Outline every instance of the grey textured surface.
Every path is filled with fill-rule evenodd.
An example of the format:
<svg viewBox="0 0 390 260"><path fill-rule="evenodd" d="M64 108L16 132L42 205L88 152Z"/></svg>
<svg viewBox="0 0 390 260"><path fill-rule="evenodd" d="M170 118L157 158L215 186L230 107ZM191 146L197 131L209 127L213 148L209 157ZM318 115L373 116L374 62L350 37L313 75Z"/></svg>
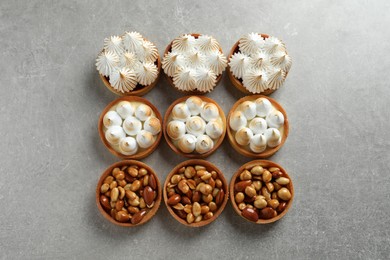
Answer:
<svg viewBox="0 0 390 260"><path fill-rule="evenodd" d="M20 1L2 0L0 4L0 31L2 92L0 98L1 163L0 168L0 257L6 259L101 258L210 258L358 259L390 259L390 253L390 126L389 85L390 58L389 1L170 1L43 1ZM240 35L249 32L262 32L277 36L285 42L293 60L293 67L283 88L272 95L286 108L291 124L291 132L286 144L272 159L285 167L293 178L296 194L293 206L285 218L273 225L257 226L246 222L235 214L230 203L217 221L202 229L189 229L175 222L163 204L154 219L140 228L128 229L113 226L100 215L94 202L94 189L100 175L106 167L118 160L108 152L99 139L97 131L97 119L103 107L117 97L106 89L98 77L94 60L103 43L103 39L109 35L120 34L126 30L137 30L156 44L161 54L170 40L182 33L199 32L215 36L220 42L226 55ZM163 141L154 153L144 161L156 169L162 182L171 169L186 158L175 155ZM250 160L237 154L226 141L209 160L217 165L229 180L237 167ZM172 89L163 76L155 89L146 96L162 113L180 94ZM209 96L217 101L227 114L234 101L243 96L231 85L225 73L222 82Z"/></svg>

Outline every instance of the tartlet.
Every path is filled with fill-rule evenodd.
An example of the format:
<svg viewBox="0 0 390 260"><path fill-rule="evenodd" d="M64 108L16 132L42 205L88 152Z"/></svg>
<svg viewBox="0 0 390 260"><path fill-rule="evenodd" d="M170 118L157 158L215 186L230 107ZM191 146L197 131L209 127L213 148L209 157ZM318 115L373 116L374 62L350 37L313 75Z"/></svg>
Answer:
<svg viewBox="0 0 390 260"><path fill-rule="evenodd" d="M99 75L105 86L112 92L121 96L142 96L147 93L157 84L161 69L161 61L157 47L151 42L137 32L126 32L121 36L112 36L105 39L103 50L99 53L96 64Z"/></svg>
<svg viewBox="0 0 390 260"><path fill-rule="evenodd" d="M143 98L135 96L125 96L117 99L108 104L101 114L98 123L98 131L101 139L104 144L111 153L119 157L126 159L141 159L146 157L152 153L158 146L162 136L162 118L156 107L149 101Z"/></svg>
<svg viewBox="0 0 390 260"><path fill-rule="evenodd" d="M97 184L96 191L96 203L99 211L107 220L116 225L127 227L132 227L141 225L149 221L156 213L161 203L162 195L160 182L157 175L151 167L139 161L133 160L125 160L113 164L106 169L101 176ZM111 200L111 196L115 188L124 191L125 196L116 190L118 194L116 200ZM132 186L136 180L139 180L140 186L136 191ZM145 205L140 205L139 201L135 205L133 201L137 200L137 197L144 201ZM143 176L132 177L130 173L134 175L135 168L139 176L142 172ZM116 177L112 176L116 168ZM136 199L129 198L135 194ZM135 208L139 208L137 212L134 212ZM117 209L117 203L121 208ZM112 202L114 207L110 207ZM129 171L130 167L133 171ZM145 193L149 194L146 197ZM109 187L107 192L107 186Z"/></svg>
<svg viewBox="0 0 390 260"><path fill-rule="evenodd" d="M165 180L163 194L166 207L172 216L179 222L184 225L191 227L199 227L207 225L217 219L224 209L227 203L228 197L228 185L222 172L214 165L208 161L196 159L192 159L183 162L179 164L170 172Z"/></svg>
<svg viewBox="0 0 390 260"><path fill-rule="evenodd" d="M204 94L213 90L221 80L223 71L224 71L227 65L227 60L223 53L221 46L212 36L204 35L196 33L184 34L175 39L166 47L162 61L162 67L170 85L176 89L186 94Z"/></svg>
<svg viewBox="0 0 390 260"><path fill-rule="evenodd" d="M288 136L289 130L289 124L286 112L280 104L270 97L259 95L252 95L243 97L235 103L228 114L227 123L227 132L229 141L235 150L245 156L255 158L266 158L271 156L277 152L284 144Z"/></svg>
<svg viewBox="0 0 390 260"><path fill-rule="evenodd" d="M226 119L222 108L213 100L204 96L185 96L176 100L170 105L165 114L163 128L164 136L171 149L178 154L190 158L203 158L207 157L216 151L221 144L226 133Z"/></svg>
<svg viewBox="0 0 390 260"><path fill-rule="evenodd" d="M282 86L286 78L291 67L291 59L286 50L284 43L274 37L264 34L251 33L244 36L234 44L228 56L229 62L227 71L229 78L234 86L242 92L249 95L252 94L256 94L269 95Z"/></svg>
<svg viewBox="0 0 390 260"><path fill-rule="evenodd" d="M258 224L266 224L275 222L285 216L293 203L294 193L294 189L292 181L285 169L278 164L274 162L266 160L255 160L242 165L232 177L229 187L229 193L232 206L236 213L246 220ZM265 205L254 205L251 213L255 215L253 220L250 214L246 215L236 202L237 198L237 186L243 188L246 184L240 176L252 175L252 180L263 180L262 172L255 172L263 167L273 171L267 173L273 177L270 179L275 181L273 182L267 180L267 183L274 184L270 186L262 186L261 189L265 188L268 193L269 199L263 198L268 201L263 203ZM256 194L252 200L247 201L247 193L250 192L243 189L241 193L245 194L245 198L240 198L244 200L243 202L248 204L243 208L252 203L263 190L257 190L253 187L256 191ZM278 198L278 193L281 189L288 189L289 193L289 198L285 199ZM261 209L270 211L276 215L266 216L269 218L262 218L264 214L262 215ZM282 203L274 205L274 211L270 205L272 205L271 199L275 200L271 198L275 198ZM282 184L278 184L278 178L279 179ZM249 180L249 178L244 177L244 179ZM268 191L270 187L273 191ZM257 167L256 171L253 167ZM283 178L284 183L281 182ZM237 183L241 182L241 184Z"/></svg>

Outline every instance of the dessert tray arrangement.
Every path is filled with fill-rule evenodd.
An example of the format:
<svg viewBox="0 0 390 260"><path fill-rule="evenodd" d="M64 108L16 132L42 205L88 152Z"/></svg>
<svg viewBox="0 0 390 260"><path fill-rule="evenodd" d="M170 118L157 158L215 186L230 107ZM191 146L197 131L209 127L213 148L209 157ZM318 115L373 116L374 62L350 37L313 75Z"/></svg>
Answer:
<svg viewBox="0 0 390 260"><path fill-rule="evenodd" d="M104 39L103 49L99 53L96 60L96 67L103 84L111 91L121 97L111 102L101 113L98 124L98 131L102 142L111 153L123 159L107 168L101 176L96 187L96 201L98 209L107 220L119 226L132 227L146 223L156 214L163 198L166 207L174 219L186 226L198 227L210 224L222 213L229 199L236 213L246 220L258 224L272 223L283 217L292 205L294 194L293 183L287 171L277 163L264 159L274 155L284 144L289 134L289 124L286 112L277 101L267 96L283 86L290 69L292 61L283 42L276 37L257 33L249 33L241 37L233 46L228 57L224 56L221 46L214 37L203 34L184 34L172 40L166 48L161 61L156 45L139 33L134 31ZM218 150L226 135L233 149L247 157L256 159L241 166L233 176L229 184L217 166L204 159ZM156 150L163 136L174 153L191 159L179 164L170 172L161 187L158 172L139 160L148 156ZM174 101L162 117L158 109L148 100L142 97L156 86L161 72L161 68L171 86L186 95ZM203 95L214 90L218 84L225 69L233 85L247 95L233 104L226 118L223 111L217 102Z"/></svg>

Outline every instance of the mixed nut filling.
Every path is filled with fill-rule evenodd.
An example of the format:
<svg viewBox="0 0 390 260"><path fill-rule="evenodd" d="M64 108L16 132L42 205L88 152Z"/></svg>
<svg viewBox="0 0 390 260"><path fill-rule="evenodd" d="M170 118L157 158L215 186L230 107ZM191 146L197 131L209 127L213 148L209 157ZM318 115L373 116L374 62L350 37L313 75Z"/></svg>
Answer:
<svg viewBox="0 0 390 260"><path fill-rule="evenodd" d="M224 188L223 182L216 171L208 169L204 166L200 165L181 167L170 179L166 187L167 199L168 197L167 203L173 210L177 216L187 221L188 224L201 222L203 220L211 219L223 203L225 197L226 191Z"/></svg>
<svg viewBox="0 0 390 260"><path fill-rule="evenodd" d="M289 201L292 197L291 191L288 185L291 181L286 174L276 167L266 167L257 165L240 173L239 178L236 179L234 187L234 200L238 207L241 211L241 215L251 221L256 222L260 219L271 219L282 213L286 208Z"/></svg>
<svg viewBox="0 0 390 260"><path fill-rule="evenodd" d="M135 165L125 166L119 168L114 168L110 174L105 179L100 189L100 201L102 208L115 220L122 223L129 222L133 224L138 224L142 220L149 210L153 208L157 197L158 187L156 177L146 169Z"/></svg>

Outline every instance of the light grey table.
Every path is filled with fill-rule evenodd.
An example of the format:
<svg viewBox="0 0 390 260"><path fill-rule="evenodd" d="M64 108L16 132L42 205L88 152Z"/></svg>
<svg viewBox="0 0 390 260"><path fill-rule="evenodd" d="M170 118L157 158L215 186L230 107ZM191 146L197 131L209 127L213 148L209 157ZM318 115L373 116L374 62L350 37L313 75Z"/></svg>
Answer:
<svg viewBox="0 0 390 260"><path fill-rule="evenodd" d="M0 257L6 259L62 259L165 258L204 258L359 259L390 259L390 105L390 56L389 1L156 1L19 1L3 0L0 4L0 32L2 89L0 99L1 162L0 167ZM262 32L277 36L285 42L294 62L285 85L272 96L286 108L291 124L290 135L285 145L272 159L286 168L292 177L296 191L295 201L289 213L277 224L261 226L247 223L237 216L229 203L220 218L205 228L189 229L174 221L163 204L153 220L139 228L129 229L113 226L100 215L95 204L94 191L98 178L105 168L119 159L110 154L100 141L97 130L97 119L104 107L117 97L104 87L95 68L95 58L106 36L122 33L126 30L137 30L153 41L162 53L167 44L181 33L198 32L215 36L220 42L226 55L240 35L250 32ZM158 149L144 161L157 170L162 182L174 165L186 159L175 155L163 140ZM217 165L229 179L239 166L250 160L237 154L226 141L209 160ZM182 95L172 89L163 76L157 86L146 97L164 113L170 103ZM226 114L237 99L243 96L231 85L226 74L215 91L207 95L219 102Z"/></svg>

